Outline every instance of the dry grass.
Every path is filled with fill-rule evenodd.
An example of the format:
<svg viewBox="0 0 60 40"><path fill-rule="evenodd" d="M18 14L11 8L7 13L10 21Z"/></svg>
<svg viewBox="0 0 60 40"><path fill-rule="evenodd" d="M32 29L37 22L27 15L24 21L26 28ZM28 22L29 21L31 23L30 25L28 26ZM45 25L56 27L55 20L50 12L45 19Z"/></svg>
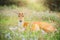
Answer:
<svg viewBox="0 0 60 40"><path fill-rule="evenodd" d="M50 14L48 11L42 12L38 12L34 10L32 10L28 8L24 7L11 6L9 7L5 6L5 7L0 8L1 9L0 14L0 39L3 40L59 40L60 38L59 39L60 35L59 37L60 33L60 27L59 29L60 25L60 21L59 16L55 13ZM13 28L18 27L17 23L18 25L18 19L17 21L18 18L17 13L19 12L23 12L25 16L25 20L26 22L39 21L43 21L48 22L55 26L58 30L58 32L46 34L42 34L42 32L41 31L35 32L31 32L29 29L28 27L27 30L23 32L19 32L18 30L12 30L8 29L12 27ZM30 27L30 26L29 25L29 27Z"/></svg>

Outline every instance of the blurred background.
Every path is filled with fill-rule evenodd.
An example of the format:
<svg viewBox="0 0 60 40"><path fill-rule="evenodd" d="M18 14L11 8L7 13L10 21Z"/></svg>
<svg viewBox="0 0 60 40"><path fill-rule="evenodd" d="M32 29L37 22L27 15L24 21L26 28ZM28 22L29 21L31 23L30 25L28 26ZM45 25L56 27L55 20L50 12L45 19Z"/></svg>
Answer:
<svg viewBox="0 0 60 40"><path fill-rule="evenodd" d="M60 0L0 0L0 40L60 40ZM18 14L19 12L23 12L25 17L25 21L27 22L38 21L43 21L48 22L55 26L58 30L58 32L52 33L43 34L41 31L36 32L32 32L28 29L24 32L20 32L17 30L14 29L17 27L18 27ZM12 29L14 30L9 30Z"/></svg>
<svg viewBox="0 0 60 40"><path fill-rule="evenodd" d="M59 13L60 9L60 0L0 0L0 5L2 6L6 6L4 5L9 6L14 5L19 6L30 7L30 8L35 7L33 9L37 8L35 9L37 10L41 10L42 9L43 10L47 10L45 9L52 11L58 11ZM40 9L39 9L39 8L40 8Z"/></svg>

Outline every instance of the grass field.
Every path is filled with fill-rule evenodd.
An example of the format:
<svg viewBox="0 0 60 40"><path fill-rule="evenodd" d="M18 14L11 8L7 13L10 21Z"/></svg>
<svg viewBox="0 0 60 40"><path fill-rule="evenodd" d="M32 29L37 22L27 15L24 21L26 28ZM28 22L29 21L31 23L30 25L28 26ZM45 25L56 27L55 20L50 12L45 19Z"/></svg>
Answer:
<svg viewBox="0 0 60 40"><path fill-rule="evenodd" d="M24 7L19 7L12 5L14 6L10 6L6 7L8 6L0 7L0 40L60 40L60 18L57 13L50 13L47 11L38 12L34 10ZM22 32L21 32L17 30L10 30L11 27L14 28L18 27L18 14L17 13L19 12L23 12L25 16L25 21L27 22L38 21L42 21L51 23L53 25L58 29L57 32L53 33L48 33L44 34L40 31L34 32L30 31L30 29L28 27L26 31ZM30 26L29 25L29 27L30 27Z"/></svg>

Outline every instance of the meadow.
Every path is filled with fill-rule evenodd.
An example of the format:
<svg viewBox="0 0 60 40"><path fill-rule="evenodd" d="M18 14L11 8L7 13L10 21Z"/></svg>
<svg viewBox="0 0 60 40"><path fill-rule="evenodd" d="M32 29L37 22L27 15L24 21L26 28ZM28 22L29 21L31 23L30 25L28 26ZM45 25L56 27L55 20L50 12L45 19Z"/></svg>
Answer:
<svg viewBox="0 0 60 40"><path fill-rule="evenodd" d="M47 10L46 11L37 11L35 9L32 10L31 8L28 7L17 7L17 6L13 5L12 6L3 6L4 7L0 6L0 40L60 40L60 16L56 12L52 12L51 13ZM23 12L25 17L25 20L26 22L33 22L33 21L44 21L44 22L48 22L50 23L53 25L57 28L57 32L54 33L46 33L46 34L43 33L41 31L33 32L32 31L31 32L29 28L30 27L30 24L26 31L23 32L20 32L20 31L13 29L13 30L10 30L10 28L15 28L18 27L18 14L16 13ZM38 8L38 7L37 7ZM37 9L38 10L38 9Z"/></svg>

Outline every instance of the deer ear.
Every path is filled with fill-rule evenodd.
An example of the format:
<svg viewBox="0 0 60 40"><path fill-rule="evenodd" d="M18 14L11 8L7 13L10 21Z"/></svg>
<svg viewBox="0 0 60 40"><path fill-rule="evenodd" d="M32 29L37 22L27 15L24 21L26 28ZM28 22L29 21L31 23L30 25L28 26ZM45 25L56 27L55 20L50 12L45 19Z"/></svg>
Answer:
<svg viewBox="0 0 60 40"><path fill-rule="evenodd" d="M20 17L20 13L18 13L18 17Z"/></svg>
<svg viewBox="0 0 60 40"><path fill-rule="evenodd" d="M22 13L23 18L24 16L24 14Z"/></svg>

